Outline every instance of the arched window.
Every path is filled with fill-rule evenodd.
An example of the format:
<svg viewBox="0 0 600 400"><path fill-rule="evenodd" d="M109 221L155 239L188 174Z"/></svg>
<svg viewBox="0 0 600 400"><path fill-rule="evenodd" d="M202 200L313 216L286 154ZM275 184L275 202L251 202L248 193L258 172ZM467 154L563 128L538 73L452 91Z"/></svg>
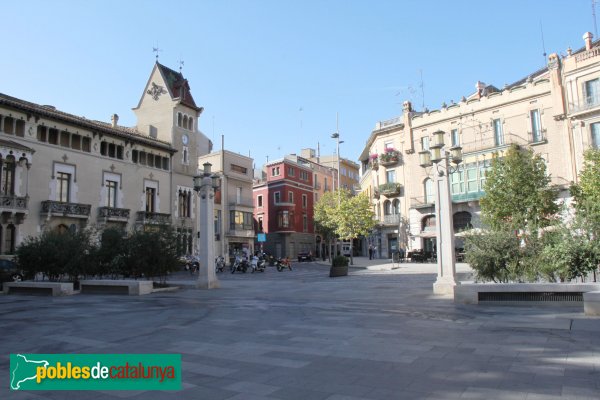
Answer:
<svg viewBox="0 0 600 400"><path fill-rule="evenodd" d="M436 228L436 219L435 215L431 215L424 217L422 220L422 231L434 231Z"/></svg>
<svg viewBox="0 0 600 400"><path fill-rule="evenodd" d="M177 126L181 127L182 125L182 114L180 113L178 113L177 122Z"/></svg>
<svg viewBox="0 0 600 400"><path fill-rule="evenodd" d="M191 116L188 120L188 129L191 131L195 130L194 129L193 122L194 124L194 120Z"/></svg>
<svg viewBox="0 0 600 400"><path fill-rule="evenodd" d="M399 199L394 199L393 203L392 204L392 210L393 214L397 215L400 214L400 203Z"/></svg>
<svg viewBox="0 0 600 400"><path fill-rule="evenodd" d="M384 203L384 215L390 215L392 214L392 210L391 203L389 200L386 200Z"/></svg>
<svg viewBox="0 0 600 400"><path fill-rule="evenodd" d="M188 119L187 115L184 115L183 118L183 126L186 130L188 126Z"/></svg>
<svg viewBox="0 0 600 400"><path fill-rule="evenodd" d="M13 224L9 224L6 229L4 247L4 254L14 254L15 250L15 237L16 229L14 225Z"/></svg>
<svg viewBox="0 0 600 400"><path fill-rule="evenodd" d="M427 203L434 203L435 201L433 190L433 181L429 178L428 178L424 181L424 185L425 201Z"/></svg>
<svg viewBox="0 0 600 400"><path fill-rule="evenodd" d="M465 211L454 213L453 218L453 224L454 232L458 232L473 228L472 227L471 222L472 217L470 213Z"/></svg>
<svg viewBox="0 0 600 400"><path fill-rule="evenodd" d="M6 159L2 160L1 166L0 189L0 194L5 195L10 195L14 194L14 186L15 164L15 160L14 156L8 156Z"/></svg>

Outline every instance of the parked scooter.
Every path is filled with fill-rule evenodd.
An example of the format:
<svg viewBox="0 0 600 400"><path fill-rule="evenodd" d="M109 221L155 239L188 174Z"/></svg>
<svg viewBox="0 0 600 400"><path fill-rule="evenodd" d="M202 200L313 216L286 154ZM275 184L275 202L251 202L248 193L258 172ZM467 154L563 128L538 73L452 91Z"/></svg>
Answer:
<svg viewBox="0 0 600 400"><path fill-rule="evenodd" d="M223 256L218 256L215 261L215 272L223 272L225 267L225 261Z"/></svg>
<svg viewBox="0 0 600 400"><path fill-rule="evenodd" d="M275 265L278 271L280 272L287 268L291 271L292 269L292 264L289 258L285 257L286 258L278 258L275 263Z"/></svg>
<svg viewBox="0 0 600 400"><path fill-rule="evenodd" d="M251 265L252 273L256 272L256 271L260 272L264 272L266 265L265 259L256 255L255 254L252 258L250 265Z"/></svg>
<svg viewBox="0 0 600 400"><path fill-rule="evenodd" d="M236 255L234 263L231 265L230 270L233 275L236 271L242 271L240 272L246 273L247 270L249 266L246 256Z"/></svg>

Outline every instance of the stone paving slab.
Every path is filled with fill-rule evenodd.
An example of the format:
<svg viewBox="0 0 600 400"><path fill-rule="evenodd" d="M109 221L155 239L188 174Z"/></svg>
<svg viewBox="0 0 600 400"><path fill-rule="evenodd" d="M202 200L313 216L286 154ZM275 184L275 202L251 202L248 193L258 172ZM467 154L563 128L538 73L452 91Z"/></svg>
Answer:
<svg viewBox="0 0 600 400"><path fill-rule="evenodd" d="M153 353L174 352L182 354L183 390L176 392L145 391L131 392L69 392L69 399L242 399L246 400L291 399L367 400L394 399L600 399L600 318L584 317L582 307L553 307L471 306L455 305L451 299L432 295L435 264L404 264L393 270L375 260L357 259L349 277L328 278L328 267L311 263L294 263L294 270L280 273L268 268L264 274L219 274L222 288L212 291L187 289L138 297L101 295L52 298L0 296L0 324L3 334L0 344L0 375L8 376L8 353ZM0 386L0 399L64 399L66 392L10 392L6 384ZM187 273L173 278L192 284L194 277Z"/></svg>

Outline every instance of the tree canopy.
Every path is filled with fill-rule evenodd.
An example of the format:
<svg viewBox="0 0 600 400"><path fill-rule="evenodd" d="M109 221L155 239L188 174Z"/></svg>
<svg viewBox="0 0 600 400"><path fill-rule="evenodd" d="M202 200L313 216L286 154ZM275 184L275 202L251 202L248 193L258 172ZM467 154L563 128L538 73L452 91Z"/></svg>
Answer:
<svg viewBox="0 0 600 400"><path fill-rule="evenodd" d="M535 154L531 149L523 149L513 144L501 158L497 156L493 159L491 168L487 172L484 187L485 195L480 201L482 217L483 221L492 229L522 229L529 232L533 232L552 223L556 218L559 207L556 201L558 194L558 190L550 184L551 178L546 172L545 162L539 154Z"/></svg>
<svg viewBox="0 0 600 400"><path fill-rule="evenodd" d="M596 149L590 149L584 153L584 166L580 174L579 183L571 186L571 192L574 198L574 205L577 213L578 221L585 230L596 238L600 235L600 150Z"/></svg>

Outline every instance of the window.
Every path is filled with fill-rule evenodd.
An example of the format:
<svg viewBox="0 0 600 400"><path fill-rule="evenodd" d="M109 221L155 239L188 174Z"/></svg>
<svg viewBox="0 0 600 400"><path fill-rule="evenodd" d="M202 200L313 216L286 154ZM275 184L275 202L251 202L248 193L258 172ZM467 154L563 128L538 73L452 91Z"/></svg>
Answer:
<svg viewBox="0 0 600 400"><path fill-rule="evenodd" d="M242 202L242 187L236 187L236 202L237 204L241 204Z"/></svg>
<svg viewBox="0 0 600 400"><path fill-rule="evenodd" d="M470 163L465 165L466 171L466 188L468 193L474 192L479 192L478 180L477 171L478 173L477 163Z"/></svg>
<svg viewBox="0 0 600 400"><path fill-rule="evenodd" d="M425 136L421 138L421 144L422 150L429 150L429 137L427 136Z"/></svg>
<svg viewBox="0 0 600 400"><path fill-rule="evenodd" d="M15 133L17 136L24 137L25 129L25 121L21 120L17 120L16 123L16 129Z"/></svg>
<svg viewBox="0 0 600 400"><path fill-rule="evenodd" d="M303 232L307 232L308 230L308 218L306 214L303 214Z"/></svg>
<svg viewBox="0 0 600 400"><path fill-rule="evenodd" d="M253 217L252 213L248 212L244 212L235 210L231 210L230 213L230 230L253 230Z"/></svg>
<svg viewBox="0 0 600 400"><path fill-rule="evenodd" d="M0 192L3 195L14 195L14 186L15 166L16 168L15 159L13 156L9 156L4 160L2 160L1 168L2 174L0 178L1 181Z"/></svg>
<svg viewBox="0 0 600 400"><path fill-rule="evenodd" d="M184 164L188 164L189 162L189 156L188 147L185 147L184 145L182 155L183 155L182 159L182 163Z"/></svg>
<svg viewBox="0 0 600 400"><path fill-rule="evenodd" d="M451 194L455 195L456 194L460 194L464 193L464 170L463 165L459 165L457 170L453 173L450 176L451 190Z"/></svg>
<svg viewBox="0 0 600 400"><path fill-rule="evenodd" d="M56 174L57 188L57 201L62 202L70 202L70 188L71 174L63 172L59 172Z"/></svg>
<svg viewBox="0 0 600 400"><path fill-rule="evenodd" d="M430 215L423 218L422 223L422 230L425 231L435 231L436 227L436 219L435 215Z"/></svg>
<svg viewBox="0 0 600 400"><path fill-rule="evenodd" d="M214 210L214 226L215 240L220 240L221 226L221 210Z"/></svg>
<svg viewBox="0 0 600 400"><path fill-rule="evenodd" d="M502 124L500 119L495 119L493 120L494 140L495 146L499 146L504 144L504 140L502 128Z"/></svg>
<svg viewBox="0 0 600 400"><path fill-rule="evenodd" d="M145 211L151 213L155 212L155 203L156 189L151 187L146 187L145 191L146 197L146 207Z"/></svg>
<svg viewBox="0 0 600 400"><path fill-rule="evenodd" d="M302 194L302 206L303 208L307 208L307 202L308 198L306 194Z"/></svg>
<svg viewBox="0 0 600 400"><path fill-rule="evenodd" d="M232 171L240 173L246 175L247 173L247 168L238 165L232 164L231 163L230 168Z"/></svg>
<svg viewBox="0 0 600 400"><path fill-rule="evenodd" d="M10 117L5 117L4 120L4 132L8 134L13 134L14 132L14 118Z"/></svg>
<svg viewBox="0 0 600 400"><path fill-rule="evenodd" d="M592 123L591 126L591 143L592 147L596 148L600 148L600 122L596 123Z"/></svg>
<svg viewBox="0 0 600 400"><path fill-rule="evenodd" d="M460 146L460 143L458 129L452 129L451 132L451 146L454 147L456 146Z"/></svg>
<svg viewBox="0 0 600 400"><path fill-rule="evenodd" d="M295 176L295 171L293 167L288 167L288 175L291 176Z"/></svg>
<svg viewBox="0 0 600 400"><path fill-rule="evenodd" d="M393 214L397 215L400 214L400 201L397 199L395 199L392 204L392 210Z"/></svg>
<svg viewBox="0 0 600 400"><path fill-rule="evenodd" d="M388 200L386 200L383 205L384 211L384 215L391 215L392 213L392 205L390 201Z"/></svg>
<svg viewBox="0 0 600 400"><path fill-rule="evenodd" d="M71 148L77 150L81 150L81 136L76 134L72 134L74 135L71 135Z"/></svg>
<svg viewBox="0 0 600 400"><path fill-rule="evenodd" d="M262 195L258 195L257 198L257 207L263 207L263 197Z"/></svg>
<svg viewBox="0 0 600 400"><path fill-rule="evenodd" d="M310 180L309 179L308 174L306 171L301 171L300 174L300 179L306 181Z"/></svg>
<svg viewBox="0 0 600 400"><path fill-rule="evenodd" d="M429 204L435 202L434 198L433 187L433 181L429 178L424 181L424 184L425 202Z"/></svg>
<svg viewBox="0 0 600 400"><path fill-rule="evenodd" d="M393 141L388 141L384 142L384 149L388 149L388 148L392 149L394 148Z"/></svg>
<svg viewBox="0 0 600 400"><path fill-rule="evenodd" d="M531 126L532 132L532 139L535 144L535 142L539 142L543 139L542 138L541 124L539 111L540 110L536 109L530 111Z"/></svg>
<svg viewBox="0 0 600 400"><path fill-rule="evenodd" d="M192 131L193 131L194 124L194 120L191 116L188 120L188 129Z"/></svg>
<svg viewBox="0 0 600 400"><path fill-rule="evenodd" d="M37 140L42 142L46 142L47 140L47 128L44 126L40 125L38 126L37 135Z"/></svg>
<svg viewBox="0 0 600 400"><path fill-rule="evenodd" d="M291 191L289 191L288 194L288 202L290 203L294 203L294 193Z"/></svg>
<svg viewBox="0 0 600 400"><path fill-rule="evenodd" d="M392 183L396 182L396 171L394 170L388 170L387 169L386 174L387 183Z"/></svg>
<svg viewBox="0 0 600 400"><path fill-rule="evenodd" d="M182 125L182 118L183 118L181 113L178 113L177 120L177 126L181 127Z"/></svg>
<svg viewBox="0 0 600 400"><path fill-rule="evenodd" d="M584 82L584 93L586 105L591 106L598 104L600 101L600 79L594 79Z"/></svg>
<svg viewBox="0 0 600 400"><path fill-rule="evenodd" d="M3 251L4 254L14 254L15 252L15 236L16 230L15 225L11 224L6 227L4 244Z"/></svg>
<svg viewBox="0 0 600 400"><path fill-rule="evenodd" d="M192 195L191 190L180 189L178 195L178 201L179 217L183 218L187 218L191 217L191 203Z"/></svg>
<svg viewBox="0 0 600 400"><path fill-rule="evenodd" d="M289 228L292 226L293 216L293 212L289 211L279 211L278 214L278 226L281 228Z"/></svg>
<svg viewBox="0 0 600 400"><path fill-rule="evenodd" d="M106 180L107 196L107 202L106 207L116 208L117 200L117 190L118 184L116 181Z"/></svg>
<svg viewBox="0 0 600 400"><path fill-rule="evenodd" d="M280 192L274 192L274 203L277 204L281 202L281 196Z"/></svg>
<svg viewBox="0 0 600 400"><path fill-rule="evenodd" d="M262 232L264 231L263 222L263 217L261 216L259 216L257 221L258 223L258 232Z"/></svg>
<svg viewBox="0 0 600 400"><path fill-rule="evenodd" d="M453 215L453 224L454 232L458 232L463 231L472 227L471 222L471 215L470 213L465 211L460 211L462 212L458 212Z"/></svg>
<svg viewBox="0 0 600 400"><path fill-rule="evenodd" d="M65 147L70 147L70 135L68 132L62 131L60 133L60 146Z"/></svg>
<svg viewBox="0 0 600 400"><path fill-rule="evenodd" d="M280 167L273 167L272 170L272 176L279 176L280 174Z"/></svg>
<svg viewBox="0 0 600 400"><path fill-rule="evenodd" d="M58 144L58 130L56 129L50 128L49 131L48 143L56 145Z"/></svg>

